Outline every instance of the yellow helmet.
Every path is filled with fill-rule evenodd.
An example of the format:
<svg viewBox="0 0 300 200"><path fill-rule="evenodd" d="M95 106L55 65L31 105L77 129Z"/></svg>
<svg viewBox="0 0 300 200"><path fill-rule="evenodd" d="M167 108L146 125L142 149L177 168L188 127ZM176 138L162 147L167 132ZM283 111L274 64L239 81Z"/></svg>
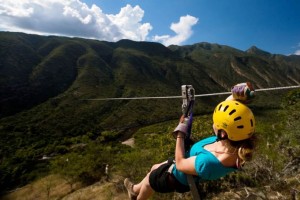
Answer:
<svg viewBox="0 0 300 200"><path fill-rule="evenodd" d="M254 133L255 129L255 121L254 116L252 112L248 107L241 103L237 101L230 100L226 100L218 104L214 111L213 116L213 120L215 127L219 130L221 129L227 132L228 138L229 139L233 141L238 141L250 138Z"/></svg>

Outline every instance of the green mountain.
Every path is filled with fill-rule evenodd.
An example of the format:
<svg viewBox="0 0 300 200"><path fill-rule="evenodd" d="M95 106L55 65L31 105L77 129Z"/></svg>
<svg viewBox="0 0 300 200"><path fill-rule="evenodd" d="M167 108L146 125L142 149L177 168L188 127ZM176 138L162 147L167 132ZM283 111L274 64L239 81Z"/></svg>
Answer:
<svg viewBox="0 0 300 200"><path fill-rule="evenodd" d="M246 51L242 51L228 46L206 43L199 43L192 45L166 47L158 43L123 40L116 43L86 39L49 36L41 36L18 33L0 32L0 132L1 188L5 189L16 185L25 183L35 177L36 173L45 173L37 170L46 170L47 166L36 161L44 155L60 155L68 152L73 144L82 142L87 138L92 141L101 139L101 144L105 145L115 141L123 140L130 137L138 127L179 118L181 111L181 99L94 101L89 99L113 97L174 96L179 96L181 85L193 85L197 94L201 94L230 91L231 86L240 82L251 81L256 88L264 88L294 85L299 85L300 79L300 56L294 56L274 55L254 47ZM259 95L253 109L280 107L276 100L282 99L282 92L276 91L267 95ZM213 108L224 96L198 98L195 109L195 115L210 113Z"/></svg>
<svg viewBox="0 0 300 200"><path fill-rule="evenodd" d="M296 56L273 55L267 52L260 50L256 47L252 47L245 52L226 46L216 44L202 43L185 46L172 46L168 48L158 43L142 42L136 42L125 40L113 43L75 38L49 37L12 33L0 32L0 53L1 57L0 66L1 73L0 82L1 88L0 99L1 117L15 114L23 110L31 108L50 99L66 99L61 96L80 99L114 97L154 96L177 95L181 84L192 84L198 93L203 93L227 91L233 84L247 80L252 81L257 88L273 87L299 84L300 57Z"/></svg>

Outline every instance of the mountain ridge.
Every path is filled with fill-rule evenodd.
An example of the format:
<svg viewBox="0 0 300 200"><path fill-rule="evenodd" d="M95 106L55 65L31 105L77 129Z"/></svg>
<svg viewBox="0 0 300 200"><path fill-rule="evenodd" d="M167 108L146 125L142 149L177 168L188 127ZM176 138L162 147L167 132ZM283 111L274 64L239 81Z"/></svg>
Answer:
<svg viewBox="0 0 300 200"><path fill-rule="evenodd" d="M2 78L0 79L2 87L1 101L2 116L5 116L5 107L9 107L4 100L7 98L19 104L24 100L25 93L34 93L37 100L32 103L33 106L59 94L71 88L76 79L84 77L83 73L89 73L82 70L85 65L96 68L99 75L94 85L110 85L110 82L117 82L113 88L115 95L109 97L119 97L118 90L128 83L151 81L169 85L173 90L186 83L194 83L196 88L200 88L199 92L206 92L217 91L230 88L232 84L246 80L252 81L258 88L274 86L279 82L278 86L299 84L300 56L287 56L268 53L254 46L244 52L228 46L204 42L191 45L166 47L161 44L152 42L138 42L127 40L121 40L115 43L82 39L51 36L39 36L20 33L11 33L1 32L1 55L6 59L0 62ZM202 80L206 83L199 85L196 80ZM22 101L17 96L23 96ZM11 114L18 112L17 108ZM285 73L288 78L281 76ZM196 73L204 75L199 77ZM274 70L279 71L274 74ZM123 95L128 95L126 91Z"/></svg>
<svg viewBox="0 0 300 200"><path fill-rule="evenodd" d="M258 88L300 84L300 56L287 56L268 53L253 46L245 52L228 46L203 42L192 45L180 46L173 45L166 47L161 44L152 42L138 42L127 40L121 40L115 43L77 38L71 38L52 36L41 36L18 33L0 32L0 39L1 49L0 55L5 59L0 62L1 77L0 82L2 87L0 97L1 117L14 114L24 109L28 109L72 89L77 96L84 93L78 89L87 87L94 91L96 86L104 90L100 93L110 96L91 94L82 98L109 97L150 96L157 95L155 90L151 90L151 84L158 88L157 84L167 88L169 95L174 95L177 89L183 84L193 84L198 93L217 92L228 89L236 82L251 81ZM149 87L147 93L138 94L133 87L138 87L137 83ZM130 89L124 85L130 85Z"/></svg>

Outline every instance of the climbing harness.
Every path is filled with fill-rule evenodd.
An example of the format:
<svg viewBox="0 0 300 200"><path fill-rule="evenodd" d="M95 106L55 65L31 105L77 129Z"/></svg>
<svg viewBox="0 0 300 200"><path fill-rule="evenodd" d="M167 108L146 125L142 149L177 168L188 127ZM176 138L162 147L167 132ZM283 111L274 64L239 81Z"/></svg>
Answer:
<svg viewBox="0 0 300 200"><path fill-rule="evenodd" d="M155 97L125 97L107 98L99 98L81 99L84 101L103 101L120 100L138 100L157 99L178 99L183 97L181 96L157 96ZM269 91L278 90L291 89L300 88L300 85L295 85L293 86L275 87L271 88L267 88L255 89L255 92ZM204 94L194 95L195 98L198 97L217 96L222 95L227 95L232 93L230 92L220 92L218 93L212 93Z"/></svg>
<svg viewBox="0 0 300 200"><path fill-rule="evenodd" d="M195 99L195 91L192 85L183 85L181 86L182 98L183 101L182 106L182 110L184 117L188 117L189 119L189 121L187 135L184 141L185 149L186 151L190 149L191 141L190 136L191 138L191 133L193 117L193 113L192 110L194 105ZM187 174L187 178L190 189L192 195L194 200L201 200L198 189L194 180L193 175Z"/></svg>

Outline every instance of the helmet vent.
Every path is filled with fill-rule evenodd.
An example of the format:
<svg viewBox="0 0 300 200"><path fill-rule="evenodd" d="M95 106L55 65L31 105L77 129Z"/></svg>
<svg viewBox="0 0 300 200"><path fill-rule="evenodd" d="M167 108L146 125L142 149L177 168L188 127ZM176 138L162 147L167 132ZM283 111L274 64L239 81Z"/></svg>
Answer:
<svg viewBox="0 0 300 200"><path fill-rule="evenodd" d="M224 108L224 112L226 112L226 110L227 110L229 106L228 105Z"/></svg>
<svg viewBox="0 0 300 200"><path fill-rule="evenodd" d="M251 127L253 127L253 121L254 120L250 119Z"/></svg>
<svg viewBox="0 0 300 200"><path fill-rule="evenodd" d="M243 129L245 127L242 125L236 127L239 129Z"/></svg>
<svg viewBox="0 0 300 200"><path fill-rule="evenodd" d="M240 115L239 117L237 117L233 120L236 121L241 120L241 119Z"/></svg>
<svg viewBox="0 0 300 200"><path fill-rule="evenodd" d="M220 110L222 106L222 105L221 103L218 109L220 112Z"/></svg>
<svg viewBox="0 0 300 200"><path fill-rule="evenodd" d="M233 110L228 114L231 115L237 111L235 109Z"/></svg>

